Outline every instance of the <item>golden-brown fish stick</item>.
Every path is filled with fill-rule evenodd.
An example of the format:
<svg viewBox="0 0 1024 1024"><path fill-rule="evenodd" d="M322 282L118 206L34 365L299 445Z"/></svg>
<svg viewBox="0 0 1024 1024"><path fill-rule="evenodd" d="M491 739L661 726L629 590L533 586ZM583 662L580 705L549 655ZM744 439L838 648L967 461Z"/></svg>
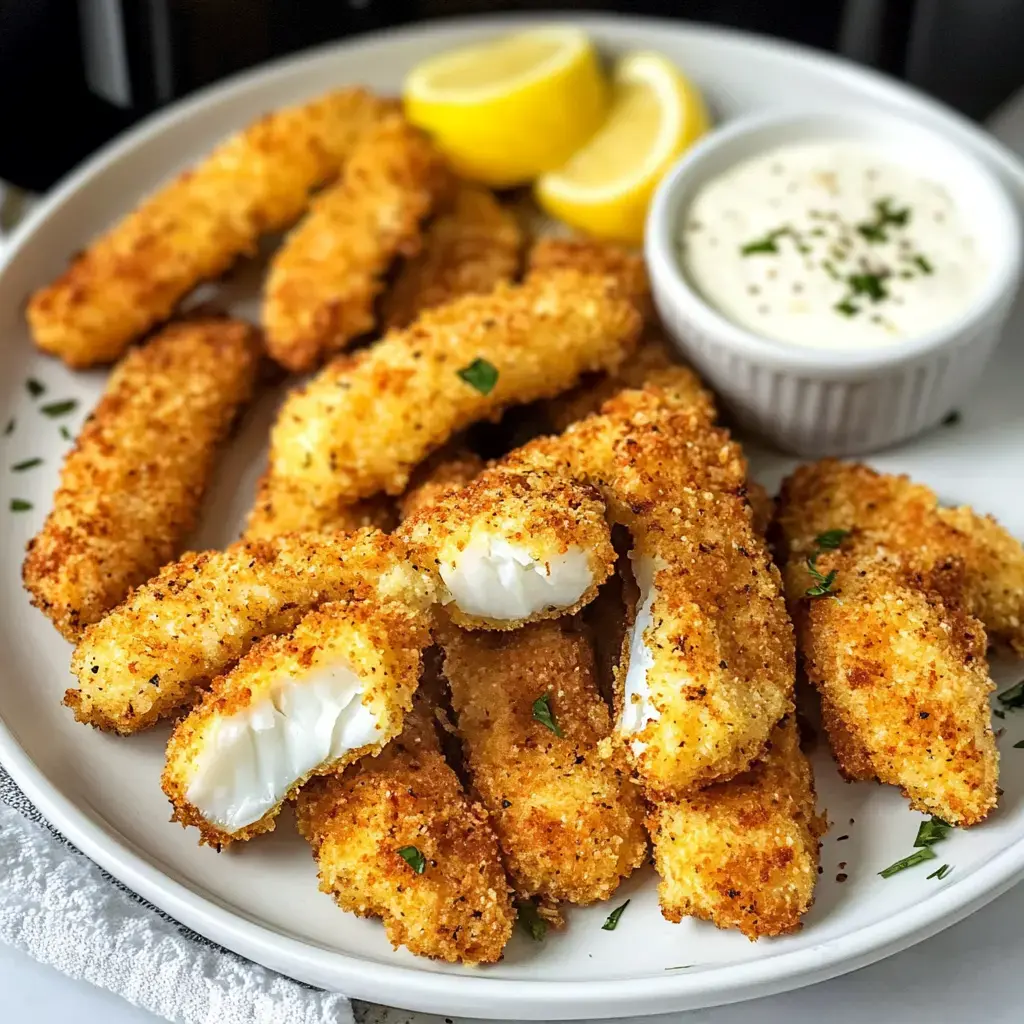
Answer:
<svg viewBox="0 0 1024 1024"><path fill-rule="evenodd" d="M420 679L423 650L430 640L427 617L394 603L359 600L328 603L304 616L290 634L262 639L226 674L216 679L201 703L177 725L169 741L162 785L174 809L172 820L199 828L202 842L219 847L273 830L280 807L312 776L341 769L366 754L377 753L400 732Z"/></svg>
<svg viewBox="0 0 1024 1024"><path fill-rule="evenodd" d="M269 355L292 371L309 370L375 326L374 306L389 267L397 256L413 256L421 247L421 223L449 183L448 173L429 139L396 114L366 132L356 146L338 182L313 199L309 213L289 235L272 260L267 279L263 318Z"/></svg>
<svg viewBox="0 0 1024 1024"><path fill-rule="evenodd" d="M365 758L344 771L314 779L300 791L297 807L298 828L313 847L322 888L345 910L382 919L393 946L405 945L413 954L463 964L496 963L510 936L515 916L497 842L485 809L469 799L441 753L430 710L417 699L401 734L375 758Z"/></svg>
<svg viewBox="0 0 1024 1024"><path fill-rule="evenodd" d="M37 346L77 368L115 360L130 342L170 315L176 304L200 282L219 276L240 256L252 254L261 235L288 227L306 208L311 190L336 176L359 136L395 105L357 88L336 91L307 103L270 113L220 145L204 160L143 201L133 213L95 240L59 279L32 295L27 316Z"/></svg>
<svg viewBox="0 0 1024 1024"><path fill-rule="evenodd" d="M391 332L367 351L333 362L304 387L293 392L284 403L271 435L270 470L274 477L290 480L317 507L331 509L380 492L402 493L413 468L462 429L476 421L495 417L509 406L551 396L574 384L584 372L615 369L635 348L640 316L609 280L563 271L538 276L521 286L500 286L488 296L468 296L427 312L406 330Z"/></svg>
<svg viewBox="0 0 1024 1024"><path fill-rule="evenodd" d="M523 236L514 216L485 187L459 182L451 200L427 228L421 252L406 262L381 303L381 318L384 329L404 328L424 311L465 295L489 293L498 283L513 281L519 267Z"/></svg>
<svg viewBox="0 0 1024 1024"><path fill-rule="evenodd" d="M812 903L819 859L819 839L826 829L825 820L817 815L811 766L800 748L794 716L790 715L774 729L765 758L746 773L678 800L656 802L647 818L654 846L655 865L661 879L659 894L663 916L677 923L686 915L708 920L720 928L736 928L751 939L793 932Z"/></svg>
<svg viewBox="0 0 1024 1024"><path fill-rule="evenodd" d="M180 552L183 540L194 526L199 504L213 468L217 448L252 392L259 357L254 330L238 321L210 319L171 325L145 345L130 352L110 376L105 393L65 460L53 507L40 533L30 542L22 576L34 604L49 616L66 639L72 640Z"/></svg>
<svg viewBox="0 0 1024 1024"><path fill-rule="evenodd" d="M829 459L799 467L785 483L779 521L792 556L798 558L814 553L816 536L832 528L853 531L844 543L844 551L871 553L882 548L911 568L928 573L952 557L963 561L963 599L968 610L983 622L989 635L1024 653L1024 547L992 518L980 516L969 508L939 508L934 492L904 476L883 475L863 465Z"/></svg>
<svg viewBox="0 0 1024 1024"><path fill-rule="evenodd" d="M568 620L533 624L513 633L469 633L452 628L442 631L443 664L473 785L492 815L513 885L520 894L584 904L610 897L622 880L647 859L647 845L639 787L597 751L612 729L608 709L598 692L591 646Z"/></svg>
<svg viewBox="0 0 1024 1024"><path fill-rule="evenodd" d="M124 734L137 732L193 703L214 677L226 671L260 637L290 631L305 612L325 601L381 593L390 581L403 580L399 588L404 599L413 598L420 579L410 569L406 575L394 541L376 531L363 531L349 535L286 535L269 542L239 543L222 552L190 553L172 563L99 622L88 628L74 653L71 665L79 686L68 690L64 699L79 721Z"/></svg>
<svg viewBox="0 0 1024 1024"><path fill-rule="evenodd" d="M421 510L437 504L448 495L469 483L482 473L485 467L484 460L468 449L457 446L448 446L437 452L418 467L410 480L409 488L398 500L398 510L402 520L407 519Z"/></svg>

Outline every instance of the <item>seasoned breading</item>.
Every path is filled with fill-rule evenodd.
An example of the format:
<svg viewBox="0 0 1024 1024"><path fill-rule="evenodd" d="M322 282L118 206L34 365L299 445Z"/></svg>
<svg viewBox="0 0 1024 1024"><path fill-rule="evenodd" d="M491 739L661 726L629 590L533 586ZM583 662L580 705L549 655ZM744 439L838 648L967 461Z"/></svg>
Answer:
<svg viewBox="0 0 1024 1024"><path fill-rule="evenodd" d="M374 304L384 285L384 277L396 256L414 256L422 246L421 223L450 182L441 157L428 139L397 114L369 129L357 143L339 181L314 199L304 221L291 232L273 258L267 278L262 319L266 330L268 351L275 360L292 371L309 370L375 326Z"/></svg>
<svg viewBox="0 0 1024 1024"><path fill-rule="evenodd" d="M280 807L312 776L339 770L365 755L378 753L399 732L419 682L423 650L430 641L427 615L412 613L400 604L363 601L330 602L304 616L289 635L263 638L226 674L217 678L203 700L173 729L161 783L174 809L172 820L199 828L202 843L220 847L273 830Z"/></svg>
<svg viewBox="0 0 1024 1024"><path fill-rule="evenodd" d="M168 566L84 634L73 655L72 668L80 688L67 690L64 700L79 721L124 734L139 731L193 703L214 677L224 672L262 636L289 632L306 611L325 601L376 594L401 598L414 607L421 596L424 608L433 596L417 592L423 580L401 560L401 548L387 536L371 530L348 535L286 535L269 542L239 543L222 552L190 553Z"/></svg>
<svg viewBox="0 0 1024 1024"><path fill-rule="evenodd" d="M32 295L27 315L36 345L77 368L114 361L130 342L170 315L178 301L202 281L220 276L240 256L254 254L259 236L288 227L307 207L310 191L336 176L360 135L396 105L357 88L334 91L316 100L269 114L218 146L207 158L144 200L136 210L91 244L59 279Z"/></svg>
<svg viewBox="0 0 1024 1024"><path fill-rule="evenodd" d="M468 798L440 751L430 709L417 699L401 734L376 758L366 758L346 770L312 780L299 794L296 813L299 830L312 845L319 869L320 887L344 909L358 914L383 918L389 941L418 955L464 964L495 963L510 937L515 917L495 835L484 808ZM423 874L417 872L418 855L423 857ZM403 849L413 864L401 857Z"/></svg>
<svg viewBox="0 0 1024 1024"><path fill-rule="evenodd" d="M689 915L713 922L718 928L736 928L751 939L794 932L812 903L819 862L819 839L826 829L825 819L816 815L812 768L800 748L795 716L790 715L774 729L765 758L744 774L677 800L655 802L647 819L654 846L655 866L661 878L659 894L663 916L674 923Z"/></svg>
<svg viewBox="0 0 1024 1024"><path fill-rule="evenodd" d="M816 569L824 575L837 572L831 587L836 599L807 597L807 591L816 585L804 560L790 560L784 573L806 675L822 695L823 722L841 768L849 778L877 779L901 788L915 808L957 825L972 825L982 820L997 802L998 756L990 722L989 696L993 687L988 675L984 626L949 599L961 589L961 566L953 560L931 576L915 572L887 557L828 550L817 557ZM780 514L790 520L799 512L787 503Z"/></svg>
<svg viewBox="0 0 1024 1024"><path fill-rule="evenodd" d="M592 482L602 493L612 521L629 529L633 537L632 564L642 593L618 706L617 733L649 792L677 795L742 772L761 755L773 725L792 708L795 660L792 630L783 600L779 575L753 522L746 495L747 468L739 448L726 432L709 426L703 413L678 400L674 391L652 385L642 391L625 391L604 405L602 413L572 426L560 437L535 442L508 457L511 465L523 462Z"/></svg>
<svg viewBox="0 0 1024 1024"><path fill-rule="evenodd" d="M599 753L598 746L611 732L610 714L598 692L591 646L568 620L531 625L512 633L469 633L450 627L440 634L444 666L472 783L491 814L513 885L519 894L583 904L611 897L620 882L647 859L647 845L639 787ZM544 724L544 710L550 710L550 726ZM538 700L547 700L539 714Z"/></svg>
<svg viewBox="0 0 1024 1024"><path fill-rule="evenodd" d="M385 329L404 328L424 311L465 295L489 293L499 283L513 280L518 271L522 246L522 234L514 216L502 206L488 189L468 183L459 183L450 202L426 229L422 251L405 263L381 304L381 321Z"/></svg>
<svg viewBox="0 0 1024 1024"><path fill-rule="evenodd" d="M380 492L402 493L414 466L475 420L495 418L509 406L551 396L572 385L584 372L615 369L635 347L640 322L637 313L609 281L566 271L540 275L521 287L501 285L489 296L468 296L427 312L408 329L392 332L367 351L334 361L304 387L293 392L284 403L270 437L272 477L290 480L311 505L330 510Z"/></svg>
<svg viewBox="0 0 1024 1024"><path fill-rule="evenodd" d="M466 447L450 446L437 452L418 467L410 480L409 488L398 500L398 510L403 521L421 510L432 506L454 491L468 484L483 472L486 463Z"/></svg>
<svg viewBox="0 0 1024 1024"><path fill-rule="evenodd" d="M589 601L614 567L615 558L601 500L591 486L524 465L499 467L486 471L462 489L441 492L434 503L413 514L395 533L407 544L412 562L429 570L453 620L462 626L512 630L530 620L568 614Z"/></svg>
<svg viewBox="0 0 1024 1024"><path fill-rule="evenodd" d="M980 516L967 507L939 508L933 491L902 476L882 475L863 465L828 459L798 468L785 483L778 520L792 558L802 558L814 552L816 536L832 528L853 531L843 544L849 553L887 554L912 570L929 574L951 558L960 560L964 568L962 598L967 610L982 621L991 639L1007 643L1024 655L1024 547L992 518Z"/></svg>
<svg viewBox="0 0 1024 1024"><path fill-rule="evenodd" d="M246 540L268 539L284 533L301 532L351 532L364 527L374 527L387 532L394 528L396 518L394 501L383 494L331 509L312 506L307 503L301 490L297 491L291 480L275 477L267 470L259 480L255 499L243 535Z"/></svg>
<svg viewBox="0 0 1024 1024"><path fill-rule="evenodd" d="M259 357L254 330L238 321L210 319L171 325L145 345L130 352L111 375L102 398L64 462L52 509L41 531L30 541L22 577L35 605L48 616L67 639L76 641L85 627L93 623L180 552L183 540L192 529L218 448L253 389Z"/></svg>
<svg viewBox="0 0 1024 1024"><path fill-rule="evenodd" d="M775 502L764 487L756 481L748 479L746 486L746 493L752 516L752 526L757 534L764 537L770 527L775 511Z"/></svg>

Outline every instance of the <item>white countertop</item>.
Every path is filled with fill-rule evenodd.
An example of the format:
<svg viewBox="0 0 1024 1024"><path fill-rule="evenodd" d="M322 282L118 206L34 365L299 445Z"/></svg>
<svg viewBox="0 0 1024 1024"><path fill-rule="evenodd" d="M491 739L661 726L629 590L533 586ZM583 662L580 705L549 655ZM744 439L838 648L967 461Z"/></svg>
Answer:
<svg viewBox="0 0 1024 1024"><path fill-rule="evenodd" d="M948 1021L993 1024L1017 1024L1022 1018L1022 966L1024 962L1024 883L958 925L898 955L844 977L779 996L687 1014L641 1018L650 1024L683 1019L689 1024L783 1024L806 1021L834 1024L890 1024L943 1024ZM0 1020L5 1024L66 1024L155 1024L160 1019L82 981L74 981L10 948L0 944ZM1019 152L1024 152L1024 91L993 118L990 125L994 133ZM361 1024L439 1024L452 1019L356 1004L356 1015ZM468 1024L459 1017L453 1024Z"/></svg>

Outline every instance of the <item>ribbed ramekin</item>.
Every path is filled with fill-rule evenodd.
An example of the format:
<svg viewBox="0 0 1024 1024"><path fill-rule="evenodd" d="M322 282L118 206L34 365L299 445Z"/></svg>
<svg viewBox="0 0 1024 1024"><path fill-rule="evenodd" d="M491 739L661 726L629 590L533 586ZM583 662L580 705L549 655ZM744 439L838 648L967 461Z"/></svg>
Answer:
<svg viewBox="0 0 1024 1024"><path fill-rule="evenodd" d="M690 150L662 181L651 205L644 247L656 305L667 331L686 359L702 374L739 421L788 451L807 456L860 454L895 444L936 424L967 397L995 348L1017 290L1021 263L1021 229L1017 209L993 173L939 136L902 117L869 111L836 110L778 114L742 119L716 131ZM943 185L969 221L989 267L987 281L964 313L939 329L886 346L861 349L809 348L762 337L730 321L706 302L688 282L682 268L677 238L688 207L701 185L741 161L778 145L815 140L855 140L879 146L894 160Z"/></svg>

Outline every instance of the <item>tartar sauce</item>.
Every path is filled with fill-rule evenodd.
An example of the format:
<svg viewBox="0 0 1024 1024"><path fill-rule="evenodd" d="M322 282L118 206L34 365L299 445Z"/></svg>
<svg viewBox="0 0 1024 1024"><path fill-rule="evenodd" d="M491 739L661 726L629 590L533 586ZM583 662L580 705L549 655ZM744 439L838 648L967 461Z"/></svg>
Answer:
<svg viewBox="0 0 1024 1024"><path fill-rule="evenodd" d="M834 141L781 146L735 166L702 186L686 214L679 237L684 272L703 297L730 320L760 335L802 346L852 348L882 345L921 335L959 316L973 300L988 271L985 260L953 200L941 185L885 158L882 151L868 144Z"/></svg>

